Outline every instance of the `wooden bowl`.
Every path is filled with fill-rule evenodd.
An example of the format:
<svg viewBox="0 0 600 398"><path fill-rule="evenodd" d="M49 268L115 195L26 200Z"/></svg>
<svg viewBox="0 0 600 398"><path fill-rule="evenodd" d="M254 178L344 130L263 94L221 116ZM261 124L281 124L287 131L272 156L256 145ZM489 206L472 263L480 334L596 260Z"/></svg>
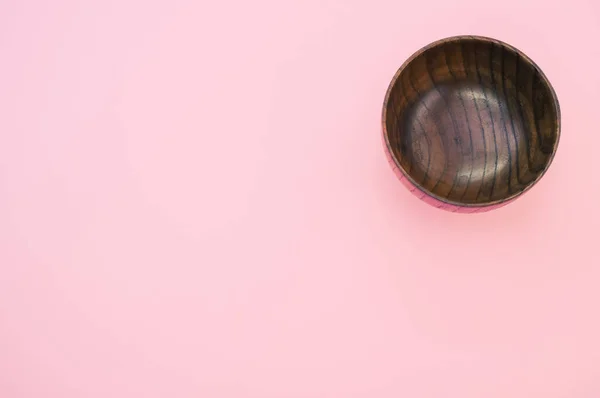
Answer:
<svg viewBox="0 0 600 398"><path fill-rule="evenodd" d="M517 198L539 181L550 165L557 149L560 133L560 110L556 95L547 78L534 62L516 48L492 38L469 36L459 36L441 40L424 47L407 60L394 76L386 93L383 109L383 136L389 161L399 177L414 193L432 205L452 211L467 212L487 211L505 204Z"/></svg>

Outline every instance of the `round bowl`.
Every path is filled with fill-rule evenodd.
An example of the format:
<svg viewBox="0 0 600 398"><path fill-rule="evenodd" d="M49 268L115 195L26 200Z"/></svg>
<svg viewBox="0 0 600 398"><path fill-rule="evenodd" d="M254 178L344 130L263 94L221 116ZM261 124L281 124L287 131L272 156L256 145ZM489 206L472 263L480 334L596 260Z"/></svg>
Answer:
<svg viewBox="0 0 600 398"><path fill-rule="evenodd" d="M494 39L475 36L458 36L437 41L419 50L403 64L393 78L386 93L383 109L383 138L388 159L399 177L418 197L437 207L452 211L471 213L490 210L511 202L537 183L551 164L558 146L560 133L560 108L554 89L540 68L527 56L512 46Z"/></svg>

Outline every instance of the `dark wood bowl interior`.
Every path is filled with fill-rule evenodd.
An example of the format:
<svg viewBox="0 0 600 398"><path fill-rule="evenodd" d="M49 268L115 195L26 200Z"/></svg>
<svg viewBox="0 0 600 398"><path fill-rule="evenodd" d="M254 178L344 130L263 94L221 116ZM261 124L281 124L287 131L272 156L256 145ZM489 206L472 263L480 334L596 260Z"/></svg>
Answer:
<svg viewBox="0 0 600 398"><path fill-rule="evenodd" d="M404 64L396 75L387 93L384 108L384 132L388 147L398 165L417 187L434 197L448 203L462 205L485 205L505 201L518 195L531 186L542 176L552 161L558 143L560 131L560 113L557 98L549 82L541 71L530 59L513 47L492 39L470 36L445 39L420 50Z"/></svg>

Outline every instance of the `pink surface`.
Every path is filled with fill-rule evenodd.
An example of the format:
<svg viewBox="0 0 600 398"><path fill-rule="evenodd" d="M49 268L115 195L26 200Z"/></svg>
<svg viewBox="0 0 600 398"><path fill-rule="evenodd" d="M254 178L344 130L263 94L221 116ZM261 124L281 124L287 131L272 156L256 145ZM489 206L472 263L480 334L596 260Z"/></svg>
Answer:
<svg viewBox="0 0 600 398"><path fill-rule="evenodd" d="M598 120L600 5L595 0L482 2L469 0L420 2L319 0L195 1L47 1L3 0L0 4L0 372L0 398L160 397L263 398L377 397L446 398L596 398L600 396L600 274L597 231L600 226L598 165ZM515 45L534 59L550 79L562 105L562 137L556 160L542 181L523 198L496 211L472 216L440 211L419 201L396 179L385 158L380 137L381 104L389 81L402 62L421 46L441 37L467 33L491 36Z"/></svg>

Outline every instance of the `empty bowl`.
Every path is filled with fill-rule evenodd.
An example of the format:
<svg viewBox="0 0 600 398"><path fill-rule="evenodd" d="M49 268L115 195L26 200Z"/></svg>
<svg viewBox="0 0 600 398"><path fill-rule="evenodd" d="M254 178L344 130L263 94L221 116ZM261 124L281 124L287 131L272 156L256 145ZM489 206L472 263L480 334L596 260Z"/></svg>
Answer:
<svg viewBox="0 0 600 398"><path fill-rule="evenodd" d="M550 165L557 149L560 133L560 112L558 100L550 83L539 67L528 57L512 46L491 38L471 36L457 36L437 41L423 48L409 58L400 68L393 78L386 93L383 108L383 138L388 159L399 177L418 197L437 207L452 211L471 213L486 211L509 203L524 193L540 180Z"/></svg>

